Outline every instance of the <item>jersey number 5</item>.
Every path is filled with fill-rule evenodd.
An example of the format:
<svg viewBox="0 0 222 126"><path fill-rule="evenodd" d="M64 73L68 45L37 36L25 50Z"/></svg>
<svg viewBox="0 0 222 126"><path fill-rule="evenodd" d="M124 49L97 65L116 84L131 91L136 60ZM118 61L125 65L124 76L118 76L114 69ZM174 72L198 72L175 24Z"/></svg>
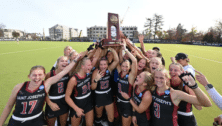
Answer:
<svg viewBox="0 0 222 126"><path fill-rule="evenodd" d="M156 118L160 118L160 105L158 103L154 102L154 106L155 110L154 109L154 114Z"/></svg>
<svg viewBox="0 0 222 126"><path fill-rule="evenodd" d="M30 110L29 110L28 114L31 114L35 107L37 102L37 100L32 100L34 101L29 101L29 106L31 106ZM22 110L21 114L26 114L27 104L27 102L23 102L20 104L23 104L23 112Z"/></svg>

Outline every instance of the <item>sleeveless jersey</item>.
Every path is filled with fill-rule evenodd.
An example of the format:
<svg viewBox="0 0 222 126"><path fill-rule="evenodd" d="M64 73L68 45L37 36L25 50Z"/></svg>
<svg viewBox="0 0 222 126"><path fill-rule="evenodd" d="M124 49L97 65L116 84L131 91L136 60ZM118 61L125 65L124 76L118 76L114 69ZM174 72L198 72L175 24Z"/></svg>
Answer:
<svg viewBox="0 0 222 126"><path fill-rule="evenodd" d="M144 94L147 90L142 91L141 93L137 93L137 90L138 86L136 86L134 91L133 98L134 103L138 105L139 106L142 101L142 99L144 95ZM146 111L140 114L141 113L136 112L136 116L137 120L143 120L141 121L150 120L150 106Z"/></svg>
<svg viewBox="0 0 222 126"><path fill-rule="evenodd" d="M118 83L118 88L117 97L122 100L127 101L122 97L121 92L124 92L128 94L130 98L131 96L132 90L132 86L128 81L128 76L130 75L126 74L126 76L122 77L121 74L122 76L122 72L120 72L119 76L117 80L118 80L117 85Z"/></svg>
<svg viewBox="0 0 222 126"><path fill-rule="evenodd" d="M13 113L14 116L23 118L28 117L30 117L39 114L43 109L43 108L45 101L46 94L47 94L45 90L44 81L42 81L42 84L35 90L33 92L28 89L28 84L29 86L30 81L26 82L25 82L22 87L18 92L17 94L16 101L15 109Z"/></svg>
<svg viewBox="0 0 222 126"><path fill-rule="evenodd" d="M69 74L67 74L61 78L57 83L52 85L50 88L49 95L52 96L57 96L65 94L65 93L69 79ZM55 76L56 75L54 70L52 71L50 71L50 77Z"/></svg>
<svg viewBox="0 0 222 126"><path fill-rule="evenodd" d="M185 112L191 112L192 110L192 104L184 101L182 101L179 103L179 107L178 111ZM185 87L186 86L183 86L182 91L187 93L189 92L186 92ZM180 90L176 87L172 87L176 90Z"/></svg>
<svg viewBox="0 0 222 126"><path fill-rule="evenodd" d="M109 70L106 70L106 72L104 76L97 82L97 86L96 91L106 91L110 89L110 81L109 83L111 74Z"/></svg>
<svg viewBox="0 0 222 126"><path fill-rule="evenodd" d="M164 125L169 126L178 126L177 119L177 114L178 106L175 106L171 100L170 89L170 88L166 90L165 93L161 94L157 94L159 93L155 89L152 95L152 102L151 109L152 119L151 126L160 126Z"/></svg>
<svg viewBox="0 0 222 126"><path fill-rule="evenodd" d="M73 76L76 78L77 82L77 84L74 88L74 97L73 97L75 100L75 97L80 97L84 96L89 93L91 93L91 78L90 74L86 74L86 76L84 77L80 77L78 76L80 75L76 74Z"/></svg>

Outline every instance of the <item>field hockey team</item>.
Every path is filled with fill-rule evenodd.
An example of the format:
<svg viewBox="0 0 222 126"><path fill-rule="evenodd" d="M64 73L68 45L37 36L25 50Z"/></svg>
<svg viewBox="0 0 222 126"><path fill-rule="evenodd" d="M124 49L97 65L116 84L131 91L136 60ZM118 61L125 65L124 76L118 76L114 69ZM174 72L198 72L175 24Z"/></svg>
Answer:
<svg viewBox="0 0 222 126"><path fill-rule="evenodd" d="M103 125L112 126L166 126L198 126L192 110L192 105L200 111L203 107L208 107L213 106L207 96L198 86L195 80L195 70L189 63L188 55L184 53L178 53L175 57L171 57L172 62L169 66L169 71L166 70L165 61L158 47L155 47L151 50L146 51L143 41L143 35L139 36L141 47L137 47L127 38L121 32L121 38L122 42L121 46L104 47L98 42L94 43L88 47L86 51L79 53L68 46L64 48L64 56L59 57L50 72L46 74L43 66L36 66L32 67L28 76L30 80L15 86L3 112L0 119L0 126L2 126L10 113L15 104L15 108L9 121L8 126L40 126L44 125L53 126L77 126L81 125L92 126L99 126ZM197 71L196 79L205 87L209 86L209 89L213 89L209 84L204 75ZM45 112L44 109L45 100L46 101ZM219 121L216 117L215 121Z"/></svg>

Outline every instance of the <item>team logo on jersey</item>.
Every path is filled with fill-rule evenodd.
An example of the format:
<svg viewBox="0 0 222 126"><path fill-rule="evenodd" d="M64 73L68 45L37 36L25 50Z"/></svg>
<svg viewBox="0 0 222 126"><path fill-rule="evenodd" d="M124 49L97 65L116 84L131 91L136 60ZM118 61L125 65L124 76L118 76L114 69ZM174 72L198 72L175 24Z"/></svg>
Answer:
<svg viewBox="0 0 222 126"><path fill-rule="evenodd" d="M106 70L107 75L109 72L109 70Z"/></svg>
<svg viewBox="0 0 222 126"><path fill-rule="evenodd" d="M44 89L44 85L41 85L39 88L39 90L43 90Z"/></svg>
<svg viewBox="0 0 222 126"><path fill-rule="evenodd" d="M142 93L141 94L140 92L139 97L142 97Z"/></svg>
<svg viewBox="0 0 222 126"><path fill-rule="evenodd" d="M165 94L168 95L170 94L170 90L165 90Z"/></svg>
<svg viewBox="0 0 222 126"><path fill-rule="evenodd" d="M124 77L127 79L129 75L128 74Z"/></svg>

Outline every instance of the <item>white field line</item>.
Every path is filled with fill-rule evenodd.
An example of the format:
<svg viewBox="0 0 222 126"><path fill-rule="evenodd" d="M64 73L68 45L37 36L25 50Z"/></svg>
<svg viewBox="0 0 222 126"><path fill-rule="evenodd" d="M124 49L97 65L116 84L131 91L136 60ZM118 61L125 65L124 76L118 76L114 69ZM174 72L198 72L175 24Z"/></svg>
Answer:
<svg viewBox="0 0 222 126"><path fill-rule="evenodd" d="M193 55L188 55L191 56L202 59L214 62L218 63L222 63L222 62L210 59L204 58L205 57L200 57ZM162 49L164 50L172 52L174 52L179 53L176 51L169 50L165 49Z"/></svg>
<svg viewBox="0 0 222 126"><path fill-rule="evenodd" d="M18 51L14 52L2 53L0 55L13 54L14 53L27 52L39 50L42 50L56 48L61 48L59 47L53 47L49 48L42 48L38 49L28 50Z"/></svg>

